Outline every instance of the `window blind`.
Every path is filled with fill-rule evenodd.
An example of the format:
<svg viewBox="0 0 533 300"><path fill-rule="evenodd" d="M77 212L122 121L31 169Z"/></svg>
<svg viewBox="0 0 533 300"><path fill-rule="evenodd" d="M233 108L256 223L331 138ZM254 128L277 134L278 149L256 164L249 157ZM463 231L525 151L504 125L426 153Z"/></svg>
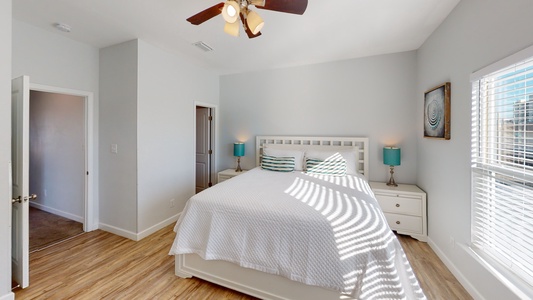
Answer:
<svg viewBox="0 0 533 300"><path fill-rule="evenodd" d="M489 255L531 285L533 285L533 57L531 57L480 77L472 82L472 195L471 242L475 249Z"/></svg>

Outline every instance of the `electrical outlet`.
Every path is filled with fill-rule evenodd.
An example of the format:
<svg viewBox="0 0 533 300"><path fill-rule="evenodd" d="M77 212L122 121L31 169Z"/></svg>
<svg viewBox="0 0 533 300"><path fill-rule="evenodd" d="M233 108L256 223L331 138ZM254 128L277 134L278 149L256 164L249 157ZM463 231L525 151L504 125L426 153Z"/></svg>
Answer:
<svg viewBox="0 0 533 300"><path fill-rule="evenodd" d="M170 199L170 206L171 208L175 206L175 199Z"/></svg>
<svg viewBox="0 0 533 300"><path fill-rule="evenodd" d="M451 235L449 241L449 242L452 249L455 248L455 240Z"/></svg>

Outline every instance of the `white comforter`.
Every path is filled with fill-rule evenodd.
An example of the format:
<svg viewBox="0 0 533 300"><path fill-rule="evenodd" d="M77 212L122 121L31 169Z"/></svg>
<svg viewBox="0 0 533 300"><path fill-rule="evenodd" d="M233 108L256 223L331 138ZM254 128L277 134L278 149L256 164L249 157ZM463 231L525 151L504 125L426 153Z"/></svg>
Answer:
<svg viewBox="0 0 533 300"><path fill-rule="evenodd" d="M194 196L189 200L175 228L177 235L170 251L170 255L195 253L207 260L223 260L235 263L241 266L283 276L295 281L335 290L357 299L421 299L425 297L398 241L390 229L366 180L358 176L334 177L308 175L304 173L284 173L267 171L256 168L234 178L221 183Z"/></svg>

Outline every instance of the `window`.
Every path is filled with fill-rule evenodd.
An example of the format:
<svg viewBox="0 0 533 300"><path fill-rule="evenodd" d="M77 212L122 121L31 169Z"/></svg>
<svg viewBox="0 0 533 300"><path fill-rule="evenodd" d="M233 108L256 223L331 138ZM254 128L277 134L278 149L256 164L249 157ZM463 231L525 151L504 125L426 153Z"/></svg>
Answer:
<svg viewBox="0 0 533 300"><path fill-rule="evenodd" d="M533 286L533 46L515 55L473 74L472 79L472 210L471 226L472 232L471 240L473 248L496 260L509 270Z"/></svg>

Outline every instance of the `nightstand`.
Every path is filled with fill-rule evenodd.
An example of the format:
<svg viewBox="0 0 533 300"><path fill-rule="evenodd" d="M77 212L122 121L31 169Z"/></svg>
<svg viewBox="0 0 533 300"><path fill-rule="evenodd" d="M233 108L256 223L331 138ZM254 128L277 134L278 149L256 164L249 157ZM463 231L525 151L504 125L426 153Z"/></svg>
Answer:
<svg viewBox="0 0 533 300"><path fill-rule="evenodd" d="M408 235L420 241L427 242L427 196L425 192L415 185L405 184L400 184L396 187L392 186L387 186L386 183L378 182L370 182L371 187L386 218L390 228L400 234Z"/></svg>
<svg viewBox="0 0 533 300"><path fill-rule="evenodd" d="M217 182L219 183L234 177L242 174L246 172L248 170L244 170L241 172L236 172L235 169L227 169L218 173L218 178Z"/></svg>

